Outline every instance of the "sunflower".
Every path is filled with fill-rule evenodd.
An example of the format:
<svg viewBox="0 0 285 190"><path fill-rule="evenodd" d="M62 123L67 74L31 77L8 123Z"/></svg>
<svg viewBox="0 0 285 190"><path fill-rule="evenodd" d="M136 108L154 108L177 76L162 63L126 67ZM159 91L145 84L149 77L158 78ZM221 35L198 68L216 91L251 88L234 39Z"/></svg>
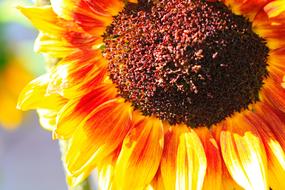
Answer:
<svg viewBox="0 0 285 190"><path fill-rule="evenodd" d="M32 78L31 74L22 66L22 61L14 55L7 45L7 41L4 38L5 35L3 30L4 28L3 23L0 23L0 40L1 44L0 49L0 126L1 126L7 129L14 129L19 125L22 120L22 112L16 109L17 102L17 98L22 89ZM17 75L15 78L15 73Z"/></svg>
<svg viewBox="0 0 285 190"><path fill-rule="evenodd" d="M101 189L237 189L276 190L285 189L285 129L285 85L284 80L285 62L285 0L225 0L221 1L189 0L163 0L157 1L137 0L51 0L51 5L39 7L23 7L19 8L40 32L35 44L36 51L58 58L59 62L51 67L46 74L36 79L26 86L19 97L18 107L24 110L35 109L39 111L43 126L52 131L54 138L68 143L63 158L69 185L73 186L81 182L96 168L98 175L98 182Z"/></svg>

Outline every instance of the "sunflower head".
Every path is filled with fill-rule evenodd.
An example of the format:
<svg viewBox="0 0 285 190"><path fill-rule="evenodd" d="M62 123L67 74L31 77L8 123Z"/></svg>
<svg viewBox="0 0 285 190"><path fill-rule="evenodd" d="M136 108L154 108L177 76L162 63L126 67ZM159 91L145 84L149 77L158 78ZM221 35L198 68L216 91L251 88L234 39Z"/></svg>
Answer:
<svg viewBox="0 0 285 190"><path fill-rule="evenodd" d="M108 28L104 36L105 45L104 56L109 62L108 66L111 78L119 90L119 94L145 115L153 115L172 124L184 123L192 127L203 126L210 126L217 123L236 112L246 109L248 105L259 100L259 92L268 73L266 67L267 58L269 50L264 39L252 31L252 25L245 17L236 15L229 10L222 2L183 1L160 1L156 3L139 1L138 4L129 3Z"/></svg>
<svg viewBox="0 0 285 190"><path fill-rule="evenodd" d="M103 189L213 189L252 189L257 190L284 189L285 161L284 152L285 100L284 79L285 65L285 2L281 0L231 0L215 1L193 0L144 0L134 1L108 0L51 0L51 6L19 8L41 32L35 46L37 51L60 59L45 75L31 82L23 91L19 99L19 106L23 109L38 109L43 126L53 132L53 136L67 143L63 156L68 182L72 186L79 183L89 175L93 170L97 168L99 186Z"/></svg>

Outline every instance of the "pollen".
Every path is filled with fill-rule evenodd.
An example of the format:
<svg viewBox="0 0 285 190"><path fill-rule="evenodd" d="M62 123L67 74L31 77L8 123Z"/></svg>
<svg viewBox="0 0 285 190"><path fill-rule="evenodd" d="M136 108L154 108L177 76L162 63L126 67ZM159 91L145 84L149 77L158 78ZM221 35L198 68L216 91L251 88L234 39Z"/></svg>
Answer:
<svg viewBox="0 0 285 190"><path fill-rule="evenodd" d="M109 63L109 75L113 82L117 86L119 93L126 101L131 102L134 108L139 110L145 115L151 115L167 121L171 124L178 124L183 123L191 127L210 126L221 121L234 113L247 109L250 104L259 101L259 92L268 73L266 64L269 51L264 39L255 34L252 28L252 23L242 16L235 15L222 2L209 2L201 0L170 0L150 1L142 0L137 4L129 3L126 7L114 20L104 35L105 48L103 54Z"/></svg>

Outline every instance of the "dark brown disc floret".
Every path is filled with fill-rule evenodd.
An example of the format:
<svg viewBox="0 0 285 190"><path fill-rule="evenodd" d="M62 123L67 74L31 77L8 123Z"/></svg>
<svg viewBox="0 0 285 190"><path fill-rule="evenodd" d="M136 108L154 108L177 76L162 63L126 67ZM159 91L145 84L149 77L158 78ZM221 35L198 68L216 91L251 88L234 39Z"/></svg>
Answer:
<svg viewBox="0 0 285 190"><path fill-rule="evenodd" d="M233 14L222 2L208 2L201 0L163 0L150 2L145 0L135 4L129 3L123 11L116 17L104 35L105 49L103 53L105 57L109 62L109 71L110 77L117 87L121 96L131 103L145 115L153 115L172 124L184 123L191 127L204 126L210 126L237 112L248 108L248 105L259 100L259 92L268 73L266 65L269 50L263 39L253 32L252 25L246 18Z"/></svg>

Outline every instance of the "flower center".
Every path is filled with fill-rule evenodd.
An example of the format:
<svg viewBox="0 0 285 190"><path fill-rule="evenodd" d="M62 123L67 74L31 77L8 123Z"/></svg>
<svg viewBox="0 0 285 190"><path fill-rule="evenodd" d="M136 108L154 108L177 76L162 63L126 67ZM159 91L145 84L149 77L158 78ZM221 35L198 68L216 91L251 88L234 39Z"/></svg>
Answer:
<svg viewBox="0 0 285 190"><path fill-rule="evenodd" d="M191 127L210 126L217 123L236 112L247 109L248 105L259 100L258 94L264 79L268 73L266 68L267 57L269 50L266 46L265 41L252 31L252 24L245 18L234 14L223 4L219 2L206 2L202 0L163 0L150 2L146 0L142 0L137 4L128 4L124 10L116 17L104 35L105 49L103 54L109 61L109 69L110 77L117 86L121 96L131 103L145 115L153 115L172 124L184 123Z"/></svg>

